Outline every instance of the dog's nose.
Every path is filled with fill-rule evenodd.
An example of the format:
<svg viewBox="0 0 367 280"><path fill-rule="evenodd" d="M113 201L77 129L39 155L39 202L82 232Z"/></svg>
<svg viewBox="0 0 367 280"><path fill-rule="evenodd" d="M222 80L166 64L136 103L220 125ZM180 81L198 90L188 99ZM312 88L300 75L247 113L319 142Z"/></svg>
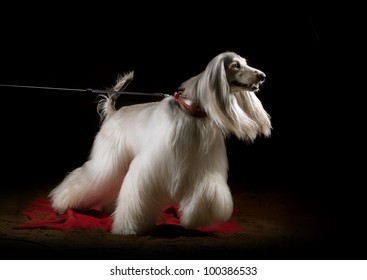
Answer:
<svg viewBox="0 0 367 280"><path fill-rule="evenodd" d="M263 73L259 73L258 72L257 77L259 81L264 81L266 77L267 76Z"/></svg>

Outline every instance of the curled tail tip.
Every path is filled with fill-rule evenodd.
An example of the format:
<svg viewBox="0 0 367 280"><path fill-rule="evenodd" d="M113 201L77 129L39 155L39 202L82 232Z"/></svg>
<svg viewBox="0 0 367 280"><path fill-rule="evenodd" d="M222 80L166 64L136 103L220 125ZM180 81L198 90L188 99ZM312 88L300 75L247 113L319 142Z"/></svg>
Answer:
<svg viewBox="0 0 367 280"><path fill-rule="evenodd" d="M97 111L100 117L100 121L101 123L106 119L113 115L114 112L116 111L115 104L118 97L121 93L128 85L132 80L134 77L134 71L130 71L122 75L118 75L118 77L115 84L112 88L113 93L112 93L105 95L102 94L98 96L99 99L97 107Z"/></svg>
<svg viewBox="0 0 367 280"><path fill-rule="evenodd" d="M114 91L123 91L133 79L134 77L134 71L130 71L123 74L124 75L119 74L116 80L116 82L112 89Z"/></svg>

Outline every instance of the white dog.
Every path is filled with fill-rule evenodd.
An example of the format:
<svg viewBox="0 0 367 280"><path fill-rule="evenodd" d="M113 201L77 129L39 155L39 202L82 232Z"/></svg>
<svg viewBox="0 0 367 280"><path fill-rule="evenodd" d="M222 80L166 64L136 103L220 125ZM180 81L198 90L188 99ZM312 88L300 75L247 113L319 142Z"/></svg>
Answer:
<svg viewBox="0 0 367 280"><path fill-rule="evenodd" d="M228 162L225 144L226 137L232 134L245 141L252 141L259 135L269 136L272 128L269 116L255 94L265 79L264 73L247 65L246 60L233 52L224 52L213 58L202 73L189 79L181 85L181 91L158 102L149 102L115 109L115 102L117 97L133 77L133 71L120 77L113 89L117 93L106 96L99 104L98 109L103 121L99 132L96 136L89 159L80 167L69 173L59 185L51 191L50 196L54 210L59 213L63 213L68 209L89 209L96 206L114 206L112 233L124 235L138 235L148 233L156 224L157 219L166 205L175 202L179 207L180 224L185 228L193 229L210 225L214 223L227 221L231 216L233 209L232 195L227 182Z"/></svg>

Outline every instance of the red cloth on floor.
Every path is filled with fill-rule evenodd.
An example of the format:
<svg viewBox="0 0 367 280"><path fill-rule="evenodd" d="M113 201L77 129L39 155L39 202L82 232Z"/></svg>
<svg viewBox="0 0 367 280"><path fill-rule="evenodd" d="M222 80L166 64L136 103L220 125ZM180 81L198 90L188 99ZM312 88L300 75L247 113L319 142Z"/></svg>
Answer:
<svg viewBox="0 0 367 280"><path fill-rule="evenodd" d="M33 229L37 228L58 230L71 229L87 229L100 228L106 231L111 231L112 225L112 219L109 213L104 212L97 209L93 209L86 211L67 210L66 214L57 215L52 208L50 200L33 200L28 208L21 213L30 219L16 228L18 229ZM229 220L228 222L220 223L204 228L198 228L196 231L228 234L242 232L242 228L239 224ZM157 222L157 226L166 225L175 225L180 226L178 211L178 207L175 205L171 205L166 208L162 216Z"/></svg>

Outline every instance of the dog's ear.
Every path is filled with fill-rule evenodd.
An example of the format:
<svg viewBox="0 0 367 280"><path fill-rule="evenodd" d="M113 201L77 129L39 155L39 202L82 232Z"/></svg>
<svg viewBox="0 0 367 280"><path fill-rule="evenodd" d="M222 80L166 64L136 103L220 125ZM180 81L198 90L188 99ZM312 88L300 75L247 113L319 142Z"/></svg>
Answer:
<svg viewBox="0 0 367 280"><path fill-rule="evenodd" d="M213 91L217 91L216 94L216 98L221 97L223 93L228 92L229 88L229 86L227 80L225 65L224 61L224 57L220 56L217 56L216 58L209 63L206 69L208 80L208 84L209 88Z"/></svg>
<svg viewBox="0 0 367 280"><path fill-rule="evenodd" d="M254 92L245 91L239 92L235 94L237 101L239 105L246 114L251 117L251 119L255 121L259 129L259 133L263 134L265 137L269 137L272 129L271 118L270 116L264 108L261 102Z"/></svg>

